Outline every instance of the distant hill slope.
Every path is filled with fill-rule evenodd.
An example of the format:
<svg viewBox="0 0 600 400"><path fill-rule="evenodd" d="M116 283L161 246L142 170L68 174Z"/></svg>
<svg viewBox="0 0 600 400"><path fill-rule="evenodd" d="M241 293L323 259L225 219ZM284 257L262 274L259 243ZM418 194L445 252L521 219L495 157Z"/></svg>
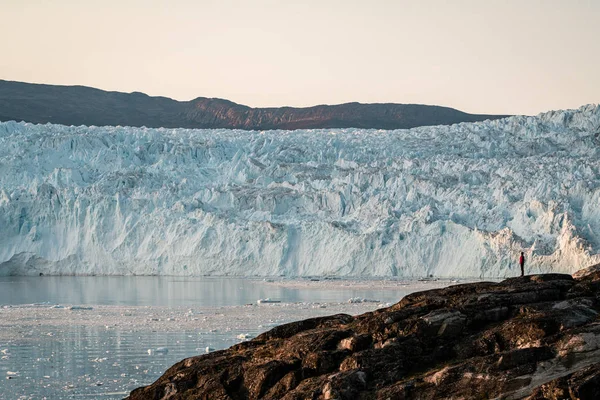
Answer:
<svg viewBox="0 0 600 400"><path fill-rule="evenodd" d="M448 107L408 104L372 104L350 103L335 105L321 105L304 108L283 107L271 108L253 108L221 99L200 97L193 100L180 102L166 97L153 97L137 92L131 93L109 92L89 87L34 84L0 80L0 121L16 120L37 123L52 123L68 125L111 125L180 128L228 128L254 130L281 129L340 128L356 127L361 128L396 129L433 125L447 125L462 122L471 122L505 117L500 115L478 115L465 113Z"/></svg>

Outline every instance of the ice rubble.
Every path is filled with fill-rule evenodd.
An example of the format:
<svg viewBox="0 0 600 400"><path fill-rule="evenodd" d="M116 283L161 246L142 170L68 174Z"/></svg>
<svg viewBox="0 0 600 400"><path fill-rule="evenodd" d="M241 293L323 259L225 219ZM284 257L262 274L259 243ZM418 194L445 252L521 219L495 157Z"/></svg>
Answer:
<svg viewBox="0 0 600 400"><path fill-rule="evenodd" d="M520 250L526 251L528 272L573 271L600 261L600 158L600 105L589 105L576 110L550 112L534 117L517 116L501 120L392 131L349 129L263 132L42 125L11 122L0 123L0 274L71 274L274 275L303 276L332 275L498 277L518 274L515 261Z"/></svg>

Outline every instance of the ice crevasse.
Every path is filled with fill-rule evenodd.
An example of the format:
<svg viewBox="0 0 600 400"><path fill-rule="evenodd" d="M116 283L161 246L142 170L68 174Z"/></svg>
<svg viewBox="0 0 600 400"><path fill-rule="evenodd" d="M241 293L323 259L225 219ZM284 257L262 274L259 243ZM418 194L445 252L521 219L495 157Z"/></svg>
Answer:
<svg viewBox="0 0 600 400"><path fill-rule="evenodd" d="M576 110L554 111L533 117L517 116L500 120L390 131L355 129L277 131L198 130L38 125L10 121L0 123L0 275L20 274L193 275L381 276L498 277L518 275L518 252L526 252L528 272L570 272L600 262L600 105L588 105Z"/></svg>

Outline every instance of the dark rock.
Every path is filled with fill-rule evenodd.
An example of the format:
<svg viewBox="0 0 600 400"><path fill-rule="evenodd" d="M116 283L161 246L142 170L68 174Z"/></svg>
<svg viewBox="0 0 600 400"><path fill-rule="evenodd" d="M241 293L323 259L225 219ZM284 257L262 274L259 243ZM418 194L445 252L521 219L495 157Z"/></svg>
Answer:
<svg viewBox="0 0 600 400"><path fill-rule="evenodd" d="M501 355L501 356L497 363L498 369L502 371L512 369L523 366L552 358L554 355L553 351L548 347L528 347L530 348L518 349L509 351Z"/></svg>
<svg viewBox="0 0 600 400"><path fill-rule="evenodd" d="M558 400L566 399L581 400L597 400L600 396L600 362L548 382L540 386L533 391L532 395L527 398L529 400L539 400L543 399Z"/></svg>
<svg viewBox="0 0 600 400"><path fill-rule="evenodd" d="M131 392L130 399L469 399L495 398L565 399L593 399L600 391L600 302L597 294L600 287L600 272L594 270L574 280L570 275L554 274L538 275L509 279L499 283L482 282L411 294L393 306L355 317L344 315L310 319L280 326L250 341L227 350L185 360L175 365L153 384Z"/></svg>
<svg viewBox="0 0 600 400"><path fill-rule="evenodd" d="M364 350L370 346L372 342L372 336L365 334L361 334L363 335L358 335L354 336L344 339L340 342L338 347L341 349L349 350L353 352Z"/></svg>
<svg viewBox="0 0 600 400"><path fill-rule="evenodd" d="M292 336L304 331L311 330L320 327L325 327L331 325L336 325L348 323L352 321L354 317L344 314L340 314L332 316L313 318L281 325L274 328L258 336L255 340L260 341L272 339L284 339Z"/></svg>

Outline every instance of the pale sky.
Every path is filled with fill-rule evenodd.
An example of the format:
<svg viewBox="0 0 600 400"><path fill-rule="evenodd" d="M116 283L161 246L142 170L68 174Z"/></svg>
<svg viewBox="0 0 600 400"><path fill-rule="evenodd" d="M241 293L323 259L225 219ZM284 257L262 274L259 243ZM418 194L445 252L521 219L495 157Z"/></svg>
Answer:
<svg viewBox="0 0 600 400"><path fill-rule="evenodd" d="M139 91L186 101L199 96L224 98L251 106L303 106L349 102L389 102L445 105L474 113L534 114L552 109L575 108L588 103L600 103L600 0L389 0L302 0L298 1L252 0L0 0L0 79L52 84L81 85L126 92Z"/></svg>

